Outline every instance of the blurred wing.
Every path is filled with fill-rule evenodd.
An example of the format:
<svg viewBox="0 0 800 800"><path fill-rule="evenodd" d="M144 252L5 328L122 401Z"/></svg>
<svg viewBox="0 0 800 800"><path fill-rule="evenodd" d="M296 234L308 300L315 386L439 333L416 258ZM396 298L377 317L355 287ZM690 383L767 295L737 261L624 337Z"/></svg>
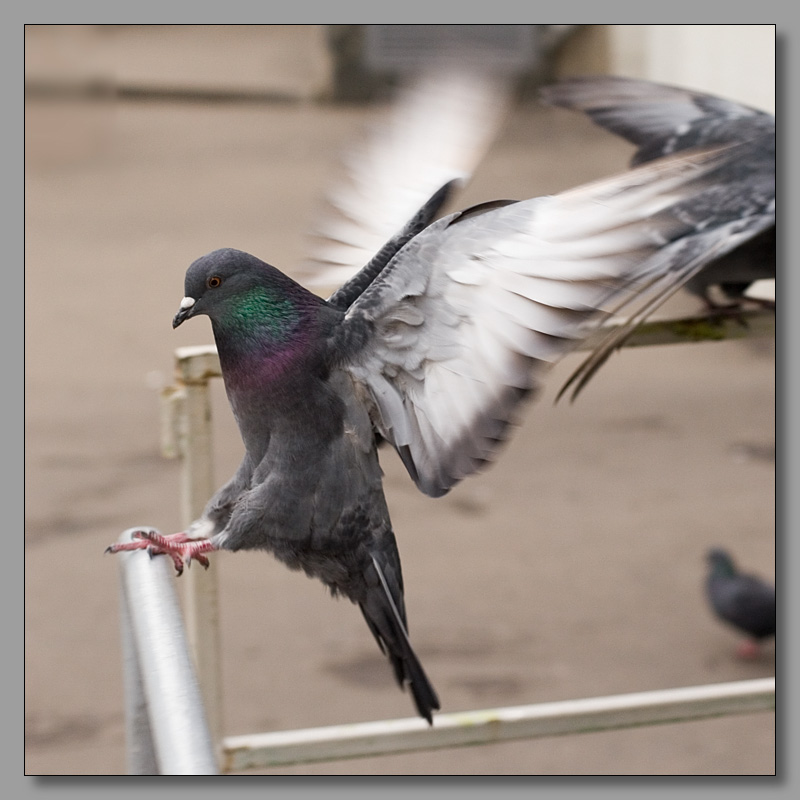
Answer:
<svg viewBox="0 0 800 800"><path fill-rule="evenodd" d="M681 88L640 80L608 76L567 79L540 90L541 99L546 104L582 111L599 126L628 140L639 148L632 161L635 165L685 149L738 142L771 130L774 136L774 119L771 115L725 99Z"/></svg>
<svg viewBox="0 0 800 800"><path fill-rule="evenodd" d="M383 245L367 263L367 264L329 297L328 303L337 309L346 310L380 273L403 246L433 222L438 212L447 200L458 181L451 181L439 189L406 225L403 229Z"/></svg>
<svg viewBox="0 0 800 800"><path fill-rule="evenodd" d="M699 234L674 245L681 255L667 249L662 256L679 258L688 266L696 261L693 248L704 265L716 262L686 287L703 295L707 284L754 280L775 275L775 121L772 115L714 96L646 81L604 76L572 79L541 89L542 100L552 105L583 111L597 124L637 145L638 149L631 163L636 165L691 148L737 144L737 158L728 160L715 174L715 185L677 205L675 212L693 223ZM644 303L583 362L558 395L573 386L573 399L613 351L618 348L641 321L689 279L674 284L662 279L659 292L653 291L650 305ZM721 258L742 246L747 246L728 258ZM774 233L755 237L771 228ZM701 270L694 269L690 279ZM699 235L704 227L708 234Z"/></svg>
<svg viewBox="0 0 800 800"><path fill-rule="evenodd" d="M698 230L672 210L702 188L702 177L732 157L728 151L677 156L555 196L514 203L490 203L438 220L404 246L348 311L342 333L366 344L352 352L347 368L370 402L375 427L397 450L420 490L436 497L491 460L515 419L521 401L539 388L548 369L604 319L609 310L639 298L657 297L684 281L710 257L703 248L717 248L717 237L703 238L725 225L715 224L690 246Z"/></svg>
<svg viewBox="0 0 800 800"><path fill-rule="evenodd" d="M669 244L650 258L640 276L643 281L649 276L647 288L623 299L615 311L635 306L621 324L614 327L572 374L556 396L558 400L572 387L571 400L575 398L615 350L621 347L639 325L709 263L727 254L760 232L774 225L774 205L771 213L758 213L710 225Z"/></svg>
<svg viewBox="0 0 800 800"><path fill-rule="evenodd" d="M316 240L311 259L301 270L302 281L312 289L329 289L343 284L397 234L439 188L455 180L465 182L483 157L504 118L509 103L510 87L506 79L467 69L455 71L442 68L424 73L403 91L368 135L345 159L346 179L328 196L328 208L312 233Z"/></svg>

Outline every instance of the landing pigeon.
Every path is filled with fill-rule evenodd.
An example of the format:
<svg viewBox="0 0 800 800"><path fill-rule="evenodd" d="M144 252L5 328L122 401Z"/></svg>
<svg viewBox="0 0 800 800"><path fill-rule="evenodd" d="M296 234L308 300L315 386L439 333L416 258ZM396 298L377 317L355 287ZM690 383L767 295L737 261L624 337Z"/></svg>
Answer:
<svg viewBox="0 0 800 800"><path fill-rule="evenodd" d="M758 655L760 642L776 634L776 596L774 587L759 577L740 572L729 553L720 548L714 548L708 554L709 571L705 586L708 599L715 614L722 620L747 635L748 639L738 648L739 656L750 658Z"/></svg>
<svg viewBox="0 0 800 800"><path fill-rule="evenodd" d="M762 230L754 230L753 236L725 255L709 263L707 267L687 282L685 288L703 300L710 309L717 309L723 306L713 298L712 287L718 287L726 299L734 301L734 307L743 299L748 288L757 280L774 279L776 275L775 198L775 118L771 114L711 95L647 81L607 76L569 79L541 90L541 97L546 104L583 111L598 125L626 139L638 147L631 161L632 167L689 148L748 142L741 152L741 160L730 165L728 174L724 176L725 196L723 201L731 208L738 203L744 215L755 205L763 207L773 223ZM699 198L705 208L708 199Z"/></svg>
<svg viewBox="0 0 800 800"><path fill-rule="evenodd" d="M110 546L112 552L142 548L172 557L178 572L193 559L208 564L207 554L216 550L263 549L357 604L401 686L409 686L418 713L430 723L440 702L409 641L400 559L383 492L377 446L384 441L395 448L416 486L434 498L492 461L517 420L524 401L536 395L550 367L607 317L607 309L662 293L686 280L721 248L734 247L744 228L740 214L714 213L702 228L680 211L738 156L734 147L671 157L552 197L489 202L431 221L452 187L450 182L356 275L325 301L256 256L233 249L219 249L194 261L185 275L185 294L172 325L203 314L210 317L226 390L247 452L236 474L209 502L200 518L185 532L168 536L142 531L130 542Z"/></svg>

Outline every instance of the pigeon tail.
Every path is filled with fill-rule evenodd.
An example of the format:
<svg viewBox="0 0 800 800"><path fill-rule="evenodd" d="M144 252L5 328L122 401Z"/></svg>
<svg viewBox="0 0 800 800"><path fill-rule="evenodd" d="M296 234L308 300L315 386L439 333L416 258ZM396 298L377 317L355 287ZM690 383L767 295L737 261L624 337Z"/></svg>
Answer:
<svg viewBox="0 0 800 800"><path fill-rule="evenodd" d="M371 555L374 571L368 568L366 577L368 586L365 599L359 603L362 613L381 650L390 659L398 684L403 688L409 686L418 713L432 725L432 712L441 708L438 697L410 643L406 627L402 595L402 578L394 581L394 570L388 565L388 577L375 555Z"/></svg>

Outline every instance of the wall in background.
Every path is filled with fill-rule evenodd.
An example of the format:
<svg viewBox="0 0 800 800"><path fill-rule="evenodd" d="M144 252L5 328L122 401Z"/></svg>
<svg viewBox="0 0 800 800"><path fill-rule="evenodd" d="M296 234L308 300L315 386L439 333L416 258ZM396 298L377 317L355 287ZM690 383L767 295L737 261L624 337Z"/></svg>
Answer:
<svg viewBox="0 0 800 800"><path fill-rule="evenodd" d="M566 42L559 57L558 74L562 76L592 73L607 73L675 84L716 94L775 113L776 27L772 25L593 25L579 30Z"/></svg>

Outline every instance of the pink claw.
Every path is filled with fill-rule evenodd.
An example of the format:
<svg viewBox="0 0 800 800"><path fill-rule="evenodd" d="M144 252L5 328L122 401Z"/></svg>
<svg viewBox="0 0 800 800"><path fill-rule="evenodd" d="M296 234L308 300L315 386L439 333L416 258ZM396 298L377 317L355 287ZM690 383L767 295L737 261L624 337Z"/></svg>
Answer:
<svg viewBox="0 0 800 800"><path fill-rule="evenodd" d="M184 567L189 567L194 558L205 568L209 568L210 563L207 557L203 554L216 549L212 543L206 539L197 540L189 538L185 531L165 536L155 531L148 531L140 530L133 533L133 541L111 545L104 551L112 553L145 549L151 557L158 555L168 555L171 559L178 575L182 574Z"/></svg>

